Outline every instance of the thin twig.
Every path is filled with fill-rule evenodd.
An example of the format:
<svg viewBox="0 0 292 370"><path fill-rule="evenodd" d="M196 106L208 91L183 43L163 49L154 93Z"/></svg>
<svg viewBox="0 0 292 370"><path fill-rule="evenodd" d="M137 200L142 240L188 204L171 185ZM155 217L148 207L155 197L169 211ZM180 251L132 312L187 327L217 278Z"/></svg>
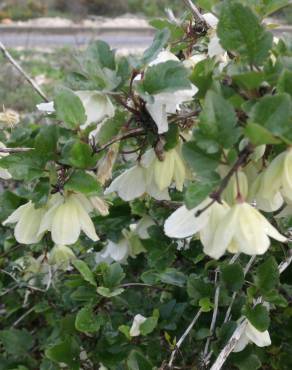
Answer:
<svg viewBox="0 0 292 370"><path fill-rule="evenodd" d="M132 129L123 134L115 136L115 137L105 144L99 147L95 148L94 152L97 153L101 152L102 151L107 148L113 144L117 142L134 136L143 135L145 132L143 128L134 128L136 129Z"/></svg>
<svg viewBox="0 0 292 370"><path fill-rule="evenodd" d="M168 363L168 367L171 368L177 352L187 336L199 318L203 311L200 308L192 321L183 334L177 343L174 350L172 351L170 359Z"/></svg>
<svg viewBox="0 0 292 370"><path fill-rule="evenodd" d="M2 42L0 40L0 49L2 52L5 58L17 69L26 80L30 83L33 88L41 97L44 101L49 102L49 100L48 98L38 85L22 68L19 64L12 56L8 51Z"/></svg>
<svg viewBox="0 0 292 370"><path fill-rule="evenodd" d="M210 370L220 370L224 364L230 354L234 349L242 334L243 334L248 321L246 318L236 329L226 345L222 350L212 366ZM280 274L282 273L288 268L292 261L292 250L290 250L289 253L288 257L282 262L278 265L278 269ZM256 305L258 303L264 302L263 297L260 296L256 301Z"/></svg>
<svg viewBox="0 0 292 370"><path fill-rule="evenodd" d="M198 23L207 25L207 23L203 16L201 14L197 7L195 6L191 0L184 0L184 2L186 5L190 10L196 22Z"/></svg>
<svg viewBox="0 0 292 370"><path fill-rule="evenodd" d="M222 180L218 189L209 196L212 199L209 204L208 204L202 209L197 211L195 215L197 217L201 215L204 212L216 201L220 203L221 201L221 196L223 192L229 183L232 177L238 170L241 166L245 164L250 155L253 151L253 148L251 144L248 144L245 148L240 151L238 158L227 174Z"/></svg>
<svg viewBox="0 0 292 370"><path fill-rule="evenodd" d="M20 322L34 310L34 307L32 307L27 311L15 321L12 325L12 327L16 327Z"/></svg>
<svg viewBox="0 0 292 370"><path fill-rule="evenodd" d="M232 296L231 301L229 305L225 315L224 322L225 323L229 321L231 317L231 310L234 303L235 299L237 295L237 292L234 292ZM246 266L244 270L244 276L246 276L250 269L256 257L257 256L252 256Z"/></svg>
<svg viewBox="0 0 292 370"><path fill-rule="evenodd" d="M20 148L0 148L0 153L16 153L27 152L35 149L33 148L22 148L18 147Z"/></svg>
<svg viewBox="0 0 292 370"><path fill-rule="evenodd" d="M210 327L210 334L208 338L207 339L205 347L203 353L204 362L207 364L210 357L212 353L208 353L208 351L212 336L215 330L215 327L218 314L219 299L220 291L220 284L218 284L215 291L214 300L214 307L211 324ZM229 264L230 265L234 263L238 259L240 254L238 253L237 253L230 259ZM214 284L216 285L218 278L218 276L219 272L217 268L215 278Z"/></svg>

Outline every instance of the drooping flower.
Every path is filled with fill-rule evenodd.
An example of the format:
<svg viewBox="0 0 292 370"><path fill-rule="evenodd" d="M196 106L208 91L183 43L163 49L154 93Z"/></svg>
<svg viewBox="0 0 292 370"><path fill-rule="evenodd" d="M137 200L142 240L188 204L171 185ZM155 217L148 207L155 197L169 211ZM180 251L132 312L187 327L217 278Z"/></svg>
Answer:
<svg viewBox="0 0 292 370"><path fill-rule="evenodd" d="M24 244L32 244L37 243L41 240L44 233L39 231L40 224L46 212L45 208L35 208L34 204L30 200L29 202L17 208L3 223L3 225L12 224L16 223L14 234L15 238L19 243Z"/></svg>
<svg viewBox="0 0 292 370"><path fill-rule="evenodd" d="M188 102L192 101L195 94L197 93L198 89L196 86L192 85L189 89L183 89L172 92L163 92L153 95L154 101L150 103L146 103L146 107L149 113L157 126L159 135L168 131L168 114L175 114L179 110L182 103Z"/></svg>
<svg viewBox="0 0 292 370"><path fill-rule="evenodd" d="M161 92L153 95L153 102L147 102L146 107L149 113L153 119L158 129L158 133L161 134L168 131L168 120L167 118L168 114L174 114L178 110L179 110L182 103L192 101L194 95L197 93L198 89L192 83L190 89L182 89L172 92ZM148 67L152 66L169 61L175 61L179 62L179 59L172 53L166 50L161 51L155 59L149 63ZM137 75L135 80L141 80L141 75Z"/></svg>
<svg viewBox="0 0 292 370"><path fill-rule="evenodd" d="M38 234L41 235L46 231L50 231L52 239L56 244L65 245L73 244L78 240L81 230L92 240L95 241L99 240L99 239L96 233L94 225L89 215L93 208L89 200L82 194L68 193L63 196L58 193L53 195L49 203L47 211L43 217L40 226Z"/></svg>
<svg viewBox="0 0 292 370"><path fill-rule="evenodd" d="M95 257L95 261L98 265L102 262L108 263L109 264L113 262L126 263L128 256L130 252L128 242L125 238L123 238L118 242L116 243L110 240L109 240L107 244L100 252L96 253Z"/></svg>
<svg viewBox="0 0 292 370"><path fill-rule="evenodd" d="M258 330L248 321L244 331L233 350L233 352L239 352L243 350L249 343L253 343L260 347L270 346L271 345L271 341L269 333L267 330L263 332L262 332Z"/></svg>
<svg viewBox="0 0 292 370"><path fill-rule="evenodd" d="M141 334L140 331L140 327L146 320L146 319L143 315L139 314L138 314L134 317L133 322L131 328L129 332L130 336L133 337L139 336Z"/></svg>
<svg viewBox="0 0 292 370"><path fill-rule="evenodd" d="M51 251L49 257L49 263L64 271L68 270L72 261L77 258L72 250L72 249L64 245L55 245Z"/></svg>
<svg viewBox="0 0 292 370"><path fill-rule="evenodd" d="M223 193L223 199L230 205L235 204L238 198L239 197L240 197L245 200L248 194L248 181L247 177L243 171L238 171L237 173L232 176L226 188Z"/></svg>
<svg viewBox="0 0 292 370"><path fill-rule="evenodd" d="M218 223L214 233L211 229L212 234L210 237L209 242L205 247L205 253L211 257L217 259L221 257L225 252L227 250L232 253L242 252L248 255L260 255L266 252L270 245L270 237L281 242L286 242L287 239L276 230L259 211L247 203L242 202L233 205Z"/></svg>
<svg viewBox="0 0 292 370"><path fill-rule="evenodd" d="M106 118L110 118L114 116L115 112L115 108L112 103L109 97L105 94L95 91L76 91L75 93L80 99L84 107L87 118L86 122L81 126L81 129L85 129L87 127L92 123L97 123L101 122Z"/></svg>
<svg viewBox="0 0 292 370"><path fill-rule="evenodd" d="M229 206L218 204L220 203L214 203L207 209L198 216L196 216L197 212L205 208L211 201L211 199L207 198L196 207L190 210L183 206L179 208L168 217L164 225L164 230L166 235L173 238L186 238L191 236L203 230L207 226L209 221L212 217L213 212L217 213L217 209L221 208L223 212Z"/></svg>
<svg viewBox="0 0 292 370"><path fill-rule="evenodd" d="M292 151L290 148L277 156L270 164L259 176L254 183L251 193L251 197L253 197L256 202L258 208L269 212L278 210L284 202L284 198L292 202Z"/></svg>

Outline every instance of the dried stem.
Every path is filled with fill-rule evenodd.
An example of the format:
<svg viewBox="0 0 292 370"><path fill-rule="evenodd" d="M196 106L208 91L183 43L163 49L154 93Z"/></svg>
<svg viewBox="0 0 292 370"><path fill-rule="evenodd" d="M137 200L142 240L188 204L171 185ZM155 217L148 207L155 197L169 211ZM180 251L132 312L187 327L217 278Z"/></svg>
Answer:
<svg viewBox="0 0 292 370"><path fill-rule="evenodd" d="M34 148L0 148L0 153L15 153L26 152L32 150L34 150Z"/></svg>
<svg viewBox="0 0 292 370"><path fill-rule="evenodd" d="M227 174L223 179L218 189L210 195L211 200L209 204L202 209L197 211L195 215L197 217L201 215L204 212L216 201L220 203L221 201L221 196L223 192L227 186L232 177L238 170L241 166L245 164L249 156L253 151L253 148L251 144L248 144L244 149L240 151L239 155L237 160Z"/></svg>
<svg viewBox="0 0 292 370"><path fill-rule="evenodd" d="M2 52L5 58L14 66L33 88L41 97L44 101L49 102L49 100L45 94L38 85L22 68L18 63L12 56L8 51L2 42L0 40L0 49Z"/></svg>
<svg viewBox="0 0 292 370"><path fill-rule="evenodd" d="M224 364L230 354L234 349L242 334L243 334L248 321L245 319L236 329L226 345L222 350L216 360L212 366L210 370L220 370ZM278 265L278 269L280 274L284 272L292 262L292 251L290 251L288 257L282 262ZM263 302L263 298L259 297L256 302L257 303Z"/></svg>
<svg viewBox="0 0 292 370"><path fill-rule="evenodd" d="M204 18L201 14L199 10L193 3L191 0L184 0L184 2L186 5L190 10L194 18L197 23L203 24L207 26L207 23Z"/></svg>
<svg viewBox="0 0 292 370"><path fill-rule="evenodd" d="M175 349L172 351L169 362L168 363L168 367L171 368L177 352L182 344L193 327L198 320L202 312L202 311L200 308L199 310L192 321L183 334L177 343Z"/></svg>
<svg viewBox="0 0 292 370"><path fill-rule="evenodd" d="M115 136L115 137L105 144L99 147L95 148L95 153L99 153L113 144L117 142L131 137L138 136L145 134L145 132L143 128L134 128L136 129L132 129L123 134Z"/></svg>

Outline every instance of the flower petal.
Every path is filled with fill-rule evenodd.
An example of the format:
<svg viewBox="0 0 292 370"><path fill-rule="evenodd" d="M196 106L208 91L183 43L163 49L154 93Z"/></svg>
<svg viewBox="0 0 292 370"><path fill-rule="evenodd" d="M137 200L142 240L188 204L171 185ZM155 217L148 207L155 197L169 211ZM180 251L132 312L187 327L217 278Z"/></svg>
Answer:
<svg viewBox="0 0 292 370"><path fill-rule="evenodd" d="M248 324L245 331L247 338L248 336L249 340L256 344L259 347L271 346L271 341L269 333L267 330L263 332L258 331L254 326L249 323Z"/></svg>

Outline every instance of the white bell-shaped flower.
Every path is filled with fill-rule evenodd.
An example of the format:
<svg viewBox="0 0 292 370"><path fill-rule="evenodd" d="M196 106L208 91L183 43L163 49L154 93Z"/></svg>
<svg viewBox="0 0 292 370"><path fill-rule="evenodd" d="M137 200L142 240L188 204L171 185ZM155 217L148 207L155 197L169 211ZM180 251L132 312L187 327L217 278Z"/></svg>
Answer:
<svg viewBox="0 0 292 370"><path fill-rule="evenodd" d="M104 262L109 264L113 262L126 263L126 261L130 252L129 246L128 242L126 238L122 238L119 242L116 243L110 240L109 240L107 244L100 252L96 253L95 258L95 262L98 264Z"/></svg>
<svg viewBox="0 0 292 370"><path fill-rule="evenodd" d="M227 250L233 253L241 252L250 255L260 255L266 252L270 245L270 241L269 237L282 242L286 242L287 239L276 230L259 211L247 203L241 202L231 207L225 215L221 219L217 226L215 232L211 238L211 242L206 249L206 253L211 257L217 259L221 257L225 252Z"/></svg>
<svg viewBox="0 0 292 370"><path fill-rule="evenodd" d="M34 204L30 200L29 202L17 208L3 223L3 225L12 224L16 223L14 231L14 236L18 243L25 244L32 244L37 243L41 240L44 233L39 233L39 229L41 221L45 214L46 210L43 208L35 208Z"/></svg>
<svg viewBox="0 0 292 370"><path fill-rule="evenodd" d="M84 129L92 123L97 123L101 122L106 118L110 118L114 116L115 112L115 108L112 103L110 99L106 94L95 91L76 91L75 93L80 99L84 107L87 118L86 122L81 126L81 129Z"/></svg>
<svg viewBox="0 0 292 370"><path fill-rule="evenodd" d="M239 352L243 350L249 343L253 343L257 345L259 347L264 347L269 346L271 345L271 341L269 333L267 330L263 332L262 332L258 330L248 321L248 322L243 333L240 338L236 344L235 349L234 347L233 352Z"/></svg>
<svg viewBox="0 0 292 370"><path fill-rule="evenodd" d="M202 230L208 223L210 216L217 204L214 203L207 209L198 216L196 216L197 212L205 208L211 201L211 199L207 198L195 208L189 210L184 206L180 207L168 217L164 225L164 230L166 235L173 238L186 238L191 236ZM219 207L221 206L219 203Z"/></svg>
<svg viewBox="0 0 292 370"><path fill-rule="evenodd" d="M168 131L168 114L175 114L180 108L181 104L187 102L192 101L195 94L197 93L198 89L195 85L191 85L190 89L183 89L172 92L163 92L153 95L154 101L150 103L146 103L146 107L149 113L157 126L159 135Z"/></svg>
<svg viewBox="0 0 292 370"><path fill-rule="evenodd" d="M94 224L89 216L90 211L92 210L92 206L88 199L83 194L68 193L63 196L58 193L53 196L51 200L47 211L42 219L39 230L39 235L42 235L45 231L50 231L52 239L56 244L65 245L73 244L78 240L81 230L92 240L95 241L99 240L95 230Z"/></svg>
<svg viewBox="0 0 292 370"><path fill-rule="evenodd" d="M133 337L139 336L141 334L140 332L140 328L141 324L142 324L147 320L143 315L139 314L138 314L134 317L132 325L129 332L130 336Z"/></svg>

